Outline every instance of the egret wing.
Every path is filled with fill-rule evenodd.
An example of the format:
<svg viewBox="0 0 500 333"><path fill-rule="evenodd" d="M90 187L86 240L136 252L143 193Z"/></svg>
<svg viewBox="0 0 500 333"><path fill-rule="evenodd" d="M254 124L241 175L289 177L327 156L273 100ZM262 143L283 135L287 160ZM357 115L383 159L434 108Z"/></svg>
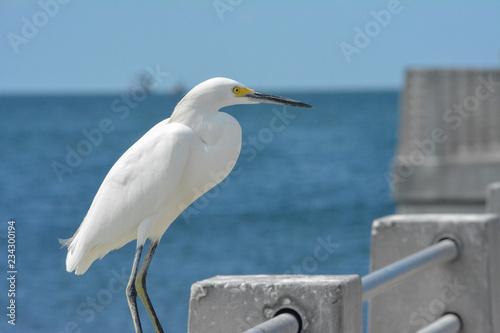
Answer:
<svg viewBox="0 0 500 333"><path fill-rule="evenodd" d="M189 154L190 142L198 137L189 127L180 124L170 123L166 120L158 124L149 131L123 154L108 173L100 187L82 224L69 243L67 262L67 270L71 271L77 268L82 261L89 261L88 266L97 258L101 258L111 250L119 248L137 237L137 227L142 221L157 214L162 205L172 193L182 177ZM90 254L90 258L85 258Z"/></svg>

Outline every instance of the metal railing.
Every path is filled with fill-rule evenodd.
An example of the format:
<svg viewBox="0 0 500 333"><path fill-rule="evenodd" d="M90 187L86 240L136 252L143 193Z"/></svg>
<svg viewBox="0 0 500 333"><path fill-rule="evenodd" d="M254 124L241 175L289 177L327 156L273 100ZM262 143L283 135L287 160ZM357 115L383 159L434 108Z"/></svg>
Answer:
<svg viewBox="0 0 500 333"><path fill-rule="evenodd" d="M296 317L289 313L282 313L271 319L244 332L245 333L298 333L300 329L300 324Z"/></svg>
<svg viewBox="0 0 500 333"><path fill-rule="evenodd" d="M461 323L460 319L457 315L453 314L446 314L439 319L427 326L419 330L417 333L458 333L461 329Z"/></svg>
<svg viewBox="0 0 500 333"><path fill-rule="evenodd" d="M362 302L366 301L379 294L393 287L406 278L431 266L451 261L457 257L459 253L458 245L452 239L443 239L437 243L411 255L367 275L362 278ZM287 313L283 313L243 333L299 333L300 328L300 324L298 320L294 315ZM435 322L417 332L420 333L454 333L459 331L461 326L459 318L455 315L451 314L447 314Z"/></svg>
<svg viewBox="0 0 500 333"><path fill-rule="evenodd" d="M444 239L433 245L416 253L378 270L368 274L362 278L362 302L366 301L379 294L391 288L406 278L431 266L450 261L456 258L459 252L457 244L453 241L449 239Z"/></svg>

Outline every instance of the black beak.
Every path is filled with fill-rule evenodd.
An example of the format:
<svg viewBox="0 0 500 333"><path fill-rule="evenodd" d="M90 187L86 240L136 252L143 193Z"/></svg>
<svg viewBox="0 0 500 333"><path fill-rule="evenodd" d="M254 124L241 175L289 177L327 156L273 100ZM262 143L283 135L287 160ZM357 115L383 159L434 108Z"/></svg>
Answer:
<svg viewBox="0 0 500 333"><path fill-rule="evenodd" d="M260 93L258 92L253 92L255 93L245 95L245 97L248 97L249 99L257 101L261 103L277 104L308 108L312 108L314 107L310 105L302 102L293 100L288 98L272 95Z"/></svg>

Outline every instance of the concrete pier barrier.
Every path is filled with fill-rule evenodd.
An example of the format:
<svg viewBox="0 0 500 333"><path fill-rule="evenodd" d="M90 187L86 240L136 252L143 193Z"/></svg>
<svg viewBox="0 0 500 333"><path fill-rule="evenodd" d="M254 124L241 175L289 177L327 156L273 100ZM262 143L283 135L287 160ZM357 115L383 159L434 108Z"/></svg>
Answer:
<svg viewBox="0 0 500 333"><path fill-rule="evenodd" d="M362 300L369 300L368 332L397 332L402 333L431 332L470 332L493 333L500 332L500 222L498 214L414 214L388 216L374 221L372 227L371 272L362 278L356 275L331 276L283 275L219 276L192 284L188 328L189 333L241 332L280 333L362 333Z"/></svg>
<svg viewBox="0 0 500 333"><path fill-rule="evenodd" d="M361 333L363 325L362 320L361 283L359 276L355 275L331 276L319 275L315 276L297 275L255 275L253 276L217 276L213 278L197 282L192 285L191 292L188 326L188 333L211 333L230 332L239 333L244 332L282 313L291 313L300 319L300 333Z"/></svg>
<svg viewBox="0 0 500 333"><path fill-rule="evenodd" d="M462 332L476 332L489 333L500 332L500 223L497 215L489 214L418 214L416 215L392 215L374 221L372 229L371 271L376 271L444 239L452 239L459 247L458 257L452 261L431 267L405 279L391 289L372 298L369 303L369 332L391 332L414 333L432 323L447 313L454 313L461 317Z"/></svg>
<svg viewBox="0 0 500 333"><path fill-rule="evenodd" d="M394 160L393 169L387 177L393 188L394 197L398 204L398 213L483 213L485 204L485 189L488 183L500 181L500 70L471 70L413 69L406 72L405 86L401 103L401 113L398 152Z"/></svg>

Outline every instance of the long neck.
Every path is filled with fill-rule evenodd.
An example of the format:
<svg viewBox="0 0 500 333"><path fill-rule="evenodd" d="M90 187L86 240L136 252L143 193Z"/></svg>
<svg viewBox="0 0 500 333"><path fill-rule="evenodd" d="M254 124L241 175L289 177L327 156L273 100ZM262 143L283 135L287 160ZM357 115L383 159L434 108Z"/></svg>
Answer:
<svg viewBox="0 0 500 333"><path fill-rule="evenodd" d="M213 144L213 130L210 119L217 115L218 109L213 107L211 108L206 105L200 105L199 100L195 99L185 98L189 96L187 95L177 105L169 120L170 123L174 122L183 124L193 129L204 142L208 144Z"/></svg>

